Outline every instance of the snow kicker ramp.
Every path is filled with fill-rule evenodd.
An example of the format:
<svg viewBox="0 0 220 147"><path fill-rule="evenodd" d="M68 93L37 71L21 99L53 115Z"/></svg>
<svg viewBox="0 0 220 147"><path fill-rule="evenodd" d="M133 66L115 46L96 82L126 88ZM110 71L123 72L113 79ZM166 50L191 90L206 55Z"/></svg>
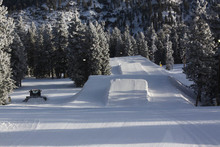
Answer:
<svg viewBox="0 0 220 147"><path fill-rule="evenodd" d="M77 106L82 107L88 107L107 106L114 107L121 106L119 107L140 106L144 106L147 102L147 90L148 86L146 80L142 79L131 79L127 78L123 79L117 76L90 76L88 80L81 91L76 95L76 99L74 102Z"/></svg>
<svg viewBox="0 0 220 147"><path fill-rule="evenodd" d="M108 95L110 84L110 80L108 76L90 76L88 80L85 84L82 90L77 94L76 93L74 104L75 104L80 107L91 107L102 106L106 105L107 99L108 99Z"/></svg>

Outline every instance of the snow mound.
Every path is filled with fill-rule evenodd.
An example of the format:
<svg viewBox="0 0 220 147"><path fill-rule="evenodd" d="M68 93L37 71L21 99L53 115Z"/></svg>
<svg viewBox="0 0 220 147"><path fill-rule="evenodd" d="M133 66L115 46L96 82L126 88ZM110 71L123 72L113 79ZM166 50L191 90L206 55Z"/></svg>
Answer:
<svg viewBox="0 0 220 147"><path fill-rule="evenodd" d="M146 80L138 79L114 79L116 80L111 80L111 84L109 92L108 103L107 105L110 106L142 106L146 105L147 101L147 97L148 85Z"/></svg>
<svg viewBox="0 0 220 147"><path fill-rule="evenodd" d="M120 79L120 77L116 76L90 76L88 80L81 91L76 95L76 101L73 102L76 104L80 107L90 107L103 106L116 107L118 106L123 107L144 106L146 105L147 101L147 95L148 85L146 80L142 79Z"/></svg>

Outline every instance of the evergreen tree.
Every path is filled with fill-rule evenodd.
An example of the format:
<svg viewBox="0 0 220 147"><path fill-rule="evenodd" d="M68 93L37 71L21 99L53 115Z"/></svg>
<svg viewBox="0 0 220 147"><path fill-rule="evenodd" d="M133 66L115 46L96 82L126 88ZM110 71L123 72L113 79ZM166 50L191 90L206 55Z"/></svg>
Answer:
<svg viewBox="0 0 220 147"><path fill-rule="evenodd" d="M25 47L26 44L26 39L27 35L26 37L27 33L25 29L25 25L23 21L23 17L21 16L19 16L18 19L14 20L16 21L15 24L16 27L15 28L16 33L19 35L20 39Z"/></svg>
<svg viewBox="0 0 220 147"><path fill-rule="evenodd" d="M57 19L57 22L55 28L53 29L54 33L53 32L54 39L53 37L54 51L54 65L56 76L57 78L61 78L61 75L64 74L64 75L66 74L67 66L67 57L66 57L68 42L68 27L64 19L64 12L60 13Z"/></svg>
<svg viewBox="0 0 220 147"><path fill-rule="evenodd" d="M189 45L190 47L187 51L187 63L185 68L184 69L184 73L186 73L188 79L194 81L195 85L192 85L195 90L197 94L197 98L196 105L197 105L199 100L201 101L202 94L203 95L207 96L206 97L205 101L209 100L209 98L213 98L213 94L215 93L217 82L216 84L217 79L216 78L217 73L215 69L215 65L216 61L213 57L215 53L216 46L215 45L214 39L210 30L209 26L201 17L197 16L194 20L193 24L191 27L191 32L189 38L191 41Z"/></svg>
<svg viewBox="0 0 220 147"><path fill-rule="evenodd" d="M178 25L177 28L177 32L179 37L179 41L177 42L179 42L179 46L177 47L179 47L180 55L183 65L184 63L184 68L186 64L186 53L188 46L189 39L188 36L189 33L188 28L183 22L176 24Z"/></svg>
<svg viewBox="0 0 220 147"><path fill-rule="evenodd" d="M54 60L55 62L54 55L54 49L55 49L52 42L53 37L52 30L52 26L49 24L48 23L45 27L45 29L43 33L43 44L45 52L44 56L45 60L44 59L47 69L47 75L50 75L53 79L54 77Z"/></svg>
<svg viewBox="0 0 220 147"><path fill-rule="evenodd" d="M89 75L100 75L102 74L101 67L102 69L101 64L102 64L101 55L102 49L100 45L101 41L98 34L97 29L93 24L92 22L89 23L88 32L89 43L88 54L88 66L89 64L88 69ZM96 26L98 25L96 24L95 24Z"/></svg>
<svg viewBox="0 0 220 147"><path fill-rule="evenodd" d="M101 24L96 23L95 27L96 27L99 39L100 39L100 44L99 44L101 48L101 69L102 75L109 75L111 74L110 59L109 48L109 44L108 37L106 32L104 32L104 27L105 23Z"/></svg>
<svg viewBox="0 0 220 147"><path fill-rule="evenodd" d="M21 81L24 77L26 73L27 69L27 65L25 48L20 38L16 32L13 33L14 38L13 42L10 47L12 49L11 52L11 64L13 79L16 83L15 83L17 87L21 87Z"/></svg>
<svg viewBox="0 0 220 147"><path fill-rule="evenodd" d="M133 48L133 55L138 55L138 50L137 43L136 39L132 36L131 35L131 40Z"/></svg>
<svg viewBox="0 0 220 147"><path fill-rule="evenodd" d="M137 45L138 53L142 56L147 58L148 60L149 58L149 56L148 43L145 39L144 33L143 32L139 32L137 36Z"/></svg>
<svg viewBox="0 0 220 147"><path fill-rule="evenodd" d="M68 55L68 74L73 81L74 81L76 86L78 87L82 87L87 80L89 75L88 70L87 64L88 60L87 54L88 42L89 41L87 37L86 39L86 26L82 24L79 18L78 13L76 13L76 14L71 21L69 28L69 36Z"/></svg>
<svg viewBox="0 0 220 147"><path fill-rule="evenodd" d="M177 26L176 26L172 28L171 31L170 39L172 43L172 49L174 53L173 52L174 59L174 63L177 64L181 64L182 62L180 52L181 52L180 49L179 40L179 36L177 32Z"/></svg>
<svg viewBox="0 0 220 147"><path fill-rule="evenodd" d="M27 54L27 59L28 71L28 75L29 75L33 76L34 74L34 69L37 61L36 46L37 34L37 30L34 22L32 22L31 26L28 31L27 35L26 42L25 46Z"/></svg>
<svg viewBox="0 0 220 147"><path fill-rule="evenodd" d="M213 1L215 0L209 2L210 7L209 5L207 12L208 14L207 19L211 29L216 41L219 39L220 39L220 3L219 5L220 1L218 0Z"/></svg>
<svg viewBox="0 0 220 147"><path fill-rule="evenodd" d="M151 44L149 52L150 57L149 55L149 57L152 62L155 62L155 53L157 50L157 46L155 44L157 40L157 35L155 31L153 30L152 29L151 40Z"/></svg>
<svg viewBox="0 0 220 147"><path fill-rule="evenodd" d="M160 64L158 63L166 64L166 52L167 40L166 36L169 35L170 37L171 31L171 26L166 24L164 24L160 30L158 32L158 39L156 40L157 50L154 55L155 55L155 63Z"/></svg>
<svg viewBox="0 0 220 147"><path fill-rule="evenodd" d="M174 60L173 56L172 43L170 40L170 37L168 33L166 36L165 50L166 52L166 69L169 70L173 69Z"/></svg>
<svg viewBox="0 0 220 147"><path fill-rule="evenodd" d="M110 38L110 57L117 57L122 56L123 50L122 46L123 48L122 36L121 31L116 27L115 27L112 32L112 34Z"/></svg>
<svg viewBox="0 0 220 147"><path fill-rule="evenodd" d="M7 101L6 101L9 95L12 91L14 87L15 87L14 82L11 77L11 71L12 73L10 66L10 57L9 53L10 51L10 47L9 47L13 40L12 33L14 29L14 27L13 20L7 17L7 8L3 6L2 5L2 0L0 0L0 41L0 105L2 105L6 104Z"/></svg>
<svg viewBox="0 0 220 147"><path fill-rule="evenodd" d="M160 64L161 63L163 65L167 64L166 63L166 59L165 61L166 57L165 46L165 38L166 36L163 30L164 29L160 29L158 32L158 41L157 39L156 44L158 49L155 53L155 62L156 64Z"/></svg>
<svg viewBox="0 0 220 147"><path fill-rule="evenodd" d="M7 101L7 99L10 93L12 92L13 88L15 88L14 82L11 78L10 60L10 58L9 54L8 54L2 50L0 49L0 79L0 105L5 105Z"/></svg>
<svg viewBox="0 0 220 147"><path fill-rule="evenodd" d="M109 46L107 41L106 34L103 29L103 26L99 24L97 23L99 22L94 22L94 24L90 22L89 24L88 31L88 37L90 41L89 43L88 54L88 63L89 75L108 75L110 74L109 57Z"/></svg>
<svg viewBox="0 0 220 147"><path fill-rule="evenodd" d="M134 50L132 42L130 33L129 26L126 26L125 31L123 35L123 42L124 46L123 47L124 49L123 56L133 56L134 54Z"/></svg>
<svg viewBox="0 0 220 147"><path fill-rule="evenodd" d="M191 3L191 13L192 21L194 21L195 17L199 16L203 18L204 19L206 19L207 15L206 13L207 3L208 5L207 1L203 0L193 0Z"/></svg>
<svg viewBox="0 0 220 147"><path fill-rule="evenodd" d="M148 29L147 34L147 38L149 49L149 59L153 62L155 62L155 54L157 50L157 46L155 44L157 41L158 40L157 35L154 29L153 24L151 24L151 25Z"/></svg>
<svg viewBox="0 0 220 147"><path fill-rule="evenodd" d="M46 50L46 47L44 39L45 25L42 25L40 29L39 27L37 38L36 45L37 47L35 52L36 56L37 63L36 61L34 71L34 76L37 78L44 78L48 76L49 70L48 52L48 50Z"/></svg>

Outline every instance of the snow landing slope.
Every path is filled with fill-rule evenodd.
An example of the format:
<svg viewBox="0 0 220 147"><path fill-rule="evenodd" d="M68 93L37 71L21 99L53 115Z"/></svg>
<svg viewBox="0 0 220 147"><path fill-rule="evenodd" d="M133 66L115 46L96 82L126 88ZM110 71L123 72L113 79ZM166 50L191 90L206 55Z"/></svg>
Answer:
<svg viewBox="0 0 220 147"><path fill-rule="evenodd" d="M177 87L173 83L170 78L168 73L162 68L143 57L139 56L134 56L130 57L125 57L115 58L111 59L112 75L108 76L90 76L88 80L82 90L75 96L76 100L74 101L75 106L82 107L95 107L99 106L114 107L127 107L142 106L153 107L157 105L160 107L170 107L175 106L176 108L179 104L179 107L189 107L189 101L190 97L185 95L183 92L179 91Z"/></svg>

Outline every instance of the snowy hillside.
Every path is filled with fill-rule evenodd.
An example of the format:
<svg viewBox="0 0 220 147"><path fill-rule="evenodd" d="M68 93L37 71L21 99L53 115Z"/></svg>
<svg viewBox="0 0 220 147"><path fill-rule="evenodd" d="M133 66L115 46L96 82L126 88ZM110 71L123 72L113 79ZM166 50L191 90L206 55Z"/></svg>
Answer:
<svg viewBox="0 0 220 147"><path fill-rule="evenodd" d="M219 146L220 142L218 136L220 132L220 109L217 107L195 107L191 104L189 96L184 94L172 81L169 77L171 73L167 73L163 68L158 66L139 56L130 57L116 58L111 59L112 71L112 75L108 76L91 76L82 89L72 87L74 83L67 79L25 79L23 82L23 87L18 89L11 95L12 99L12 104L1 107L0 116L0 146L86 146L84 147L93 146L127 146L137 147L156 146ZM38 88L42 89L42 95L48 96L48 102L41 99L31 99L26 103L21 102L29 93L27 91L33 88Z"/></svg>
<svg viewBox="0 0 220 147"><path fill-rule="evenodd" d="M120 30L124 30L126 24L130 27L133 33L137 33L139 31L146 31L147 27L151 26L151 22L154 22L158 29L162 27L159 24L159 22L164 22L170 24L172 24L181 17L180 10L183 6L181 1L177 0L169 1L165 0L159 1L154 0L147 2L143 1L133 2L125 1L103 0L104 1L96 0L92 0L94 1L88 0L83 1L77 0L64 0L56 9L46 3L41 3L41 5L28 7L20 11L13 11L12 16L16 19L21 15L28 27L33 20L37 25L47 24L49 23L53 25L55 22L59 13L64 11L65 15L67 24L75 14L76 9L79 12L81 21L85 23L91 21L97 21L100 23L104 21L106 29L111 29L117 26Z"/></svg>

